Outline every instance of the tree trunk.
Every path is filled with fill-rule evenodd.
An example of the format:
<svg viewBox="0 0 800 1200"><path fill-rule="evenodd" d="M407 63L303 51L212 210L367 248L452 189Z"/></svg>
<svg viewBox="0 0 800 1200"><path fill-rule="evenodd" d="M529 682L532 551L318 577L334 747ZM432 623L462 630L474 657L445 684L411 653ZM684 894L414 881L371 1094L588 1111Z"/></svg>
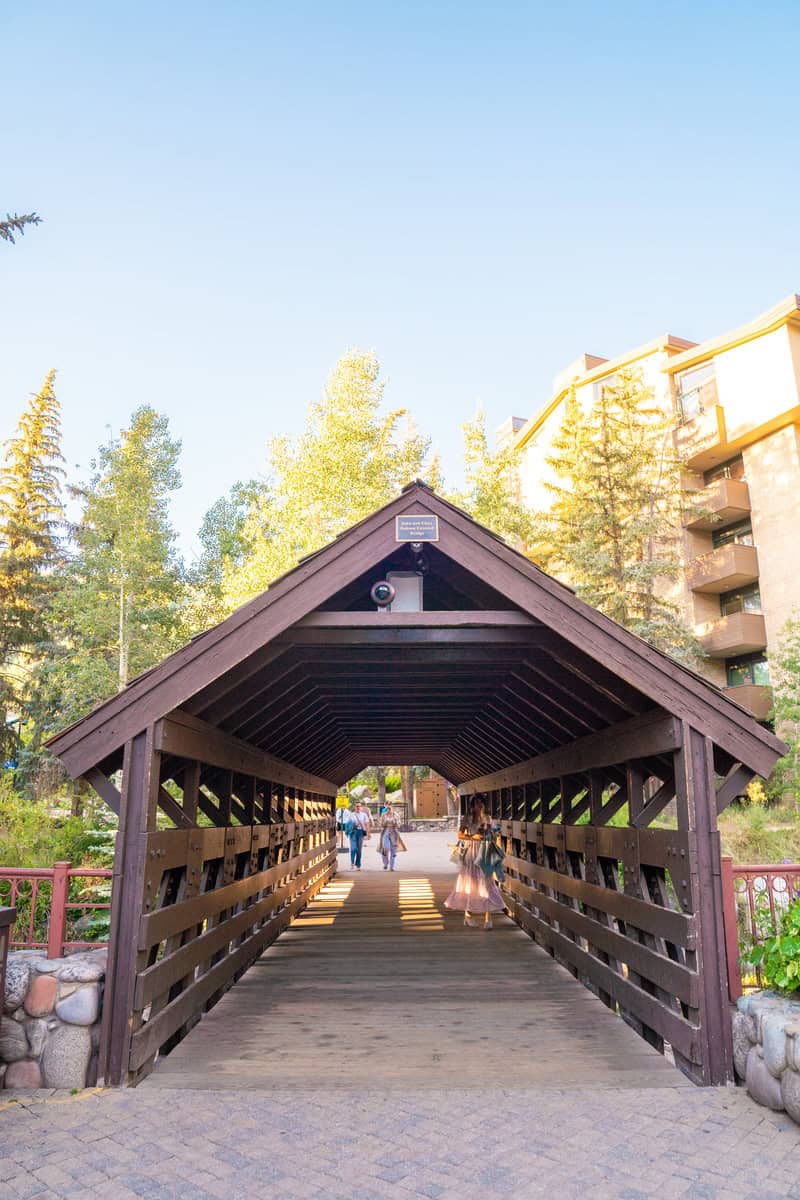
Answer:
<svg viewBox="0 0 800 1200"><path fill-rule="evenodd" d="M377 783L379 808L384 807L386 800L386 767L376 767L375 770Z"/></svg>
<svg viewBox="0 0 800 1200"><path fill-rule="evenodd" d="M411 768L408 766L400 766L400 773L402 798L406 808L406 820L412 815L413 799L411 783Z"/></svg>
<svg viewBox="0 0 800 1200"><path fill-rule="evenodd" d="M120 586L119 601L119 632L118 636L119 644L118 674L119 686L121 692L128 683L128 651L126 621L126 600L124 583Z"/></svg>

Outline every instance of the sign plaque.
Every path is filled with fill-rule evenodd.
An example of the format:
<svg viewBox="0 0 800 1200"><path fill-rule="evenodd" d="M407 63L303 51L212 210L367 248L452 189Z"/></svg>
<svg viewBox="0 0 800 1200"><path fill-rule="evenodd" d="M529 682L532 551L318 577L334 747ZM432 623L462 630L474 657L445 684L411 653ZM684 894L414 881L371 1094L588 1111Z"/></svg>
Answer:
<svg viewBox="0 0 800 1200"><path fill-rule="evenodd" d="M423 514L404 514L396 517L396 542L437 542L439 538L438 517L434 515L422 513Z"/></svg>

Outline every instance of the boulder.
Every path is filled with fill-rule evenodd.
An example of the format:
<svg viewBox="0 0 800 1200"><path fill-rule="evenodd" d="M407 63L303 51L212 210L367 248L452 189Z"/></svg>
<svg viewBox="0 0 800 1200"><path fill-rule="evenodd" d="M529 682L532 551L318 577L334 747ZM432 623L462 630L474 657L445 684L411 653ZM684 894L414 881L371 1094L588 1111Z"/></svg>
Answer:
<svg viewBox="0 0 800 1200"><path fill-rule="evenodd" d="M39 1063L31 1060L16 1061L8 1066L2 1085L7 1089L33 1090L42 1087L42 1077Z"/></svg>
<svg viewBox="0 0 800 1200"><path fill-rule="evenodd" d="M46 1021L38 1018L32 1018L25 1021L25 1028L30 1049L29 1051L31 1056L38 1059L43 1051L48 1032L48 1025Z"/></svg>
<svg viewBox="0 0 800 1200"><path fill-rule="evenodd" d="M24 958L20 958L15 954L9 954L6 967L4 1006L6 1011L10 1012L22 1005L27 991L30 977L30 968L28 963Z"/></svg>
<svg viewBox="0 0 800 1200"><path fill-rule="evenodd" d="M24 1004L25 1012L32 1017L43 1017L53 1010L58 991L58 980L52 975L45 974L35 976L30 984Z"/></svg>
<svg viewBox="0 0 800 1200"><path fill-rule="evenodd" d="M65 1025L52 1032L47 1042L42 1058L42 1068L45 1086L49 1088L83 1088L85 1084L86 1074L91 1052L91 1037L88 1029L81 1026Z"/></svg>
<svg viewBox="0 0 800 1200"><path fill-rule="evenodd" d="M62 967L67 964L68 959L62 957L50 959L44 957L32 961L31 966L34 971L40 974L46 974L50 975L59 973Z"/></svg>
<svg viewBox="0 0 800 1200"><path fill-rule="evenodd" d="M746 1062L752 1043L750 1035L752 1027L751 1018L746 1014L737 1011L733 1017L732 1027L734 1064L737 1076L744 1081L746 1071Z"/></svg>
<svg viewBox="0 0 800 1200"><path fill-rule="evenodd" d="M785 1032L786 1016L784 1012L776 1011L764 1015L762 1022L762 1041L764 1062L772 1075L779 1079L787 1064L786 1049L786 1036Z"/></svg>
<svg viewBox="0 0 800 1200"><path fill-rule="evenodd" d="M796 1122L800 1123L800 1073L792 1069L788 1069L782 1074L781 1085L781 1095L784 1107L788 1115Z"/></svg>
<svg viewBox="0 0 800 1200"><path fill-rule="evenodd" d="M79 982L79 983L94 982L102 978L105 972L104 966L97 962L79 960L74 962L70 962L59 971L59 978L62 983Z"/></svg>
<svg viewBox="0 0 800 1200"><path fill-rule="evenodd" d="M787 1041L786 1046L787 1062L795 1071L800 1072L800 1018L795 1018L786 1023L785 1030Z"/></svg>
<svg viewBox="0 0 800 1200"><path fill-rule="evenodd" d="M26 1058L28 1054L28 1043L25 1030L21 1024L9 1018L0 1017L0 1058L7 1063L12 1063Z"/></svg>
<svg viewBox="0 0 800 1200"><path fill-rule="evenodd" d="M760 1046L753 1046L748 1053L745 1076L747 1091L756 1102L775 1111L782 1111L784 1107L780 1084L769 1071L764 1063L762 1050Z"/></svg>
<svg viewBox="0 0 800 1200"><path fill-rule="evenodd" d="M99 1008L99 989L95 983L83 986L69 996L58 1001L55 1008L56 1014L61 1020L71 1025L86 1026L94 1024L97 1019Z"/></svg>

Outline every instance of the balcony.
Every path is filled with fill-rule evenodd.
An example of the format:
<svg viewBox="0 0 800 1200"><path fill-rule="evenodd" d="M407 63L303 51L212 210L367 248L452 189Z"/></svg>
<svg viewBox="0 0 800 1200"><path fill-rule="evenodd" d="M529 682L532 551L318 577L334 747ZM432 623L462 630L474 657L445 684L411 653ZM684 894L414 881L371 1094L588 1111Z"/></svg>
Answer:
<svg viewBox="0 0 800 1200"><path fill-rule="evenodd" d="M696 506L695 510L688 510L684 523L687 528L699 531L706 531L744 519L751 511L748 485L744 480L720 479L690 496ZM697 509L703 510L699 515L691 515Z"/></svg>
<svg viewBox="0 0 800 1200"><path fill-rule="evenodd" d="M684 413L693 412L691 416L685 415L675 431L676 451L688 469L695 471L706 470L724 460L725 454L721 449L727 439L723 408L717 402L716 380L710 380L694 393L679 397L679 403Z"/></svg>
<svg viewBox="0 0 800 1200"><path fill-rule="evenodd" d="M732 613L698 627L697 632L704 654L708 657L722 659L754 652L765 648L767 644L764 617L759 613L739 612Z"/></svg>
<svg viewBox="0 0 800 1200"><path fill-rule="evenodd" d="M759 575L757 551L755 547L736 543L731 543L718 547L693 561L687 571L687 585L691 591L713 594L730 591L756 581Z"/></svg>
<svg viewBox="0 0 800 1200"><path fill-rule="evenodd" d="M771 687L752 684L744 684L723 689L726 696L740 705L759 721L767 720L773 707L773 696Z"/></svg>

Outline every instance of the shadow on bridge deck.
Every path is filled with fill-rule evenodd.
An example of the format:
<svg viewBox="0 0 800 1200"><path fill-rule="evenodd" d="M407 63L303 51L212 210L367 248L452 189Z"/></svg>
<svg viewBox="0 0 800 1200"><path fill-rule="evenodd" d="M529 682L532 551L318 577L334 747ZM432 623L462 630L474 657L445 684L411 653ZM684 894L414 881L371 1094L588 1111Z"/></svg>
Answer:
<svg viewBox="0 0 800 1200"><path fill-rule="evenodd" d="M407 868L385 874L369 841L361 873L344 868L175 1050L139 1086L197 1089L375 1088L564 1087L691 1087L691 1083L505 916L496 917L493 931L464 928L462 916L442 906L455 878L446 859L446 835L411 834Z"/></svg>

